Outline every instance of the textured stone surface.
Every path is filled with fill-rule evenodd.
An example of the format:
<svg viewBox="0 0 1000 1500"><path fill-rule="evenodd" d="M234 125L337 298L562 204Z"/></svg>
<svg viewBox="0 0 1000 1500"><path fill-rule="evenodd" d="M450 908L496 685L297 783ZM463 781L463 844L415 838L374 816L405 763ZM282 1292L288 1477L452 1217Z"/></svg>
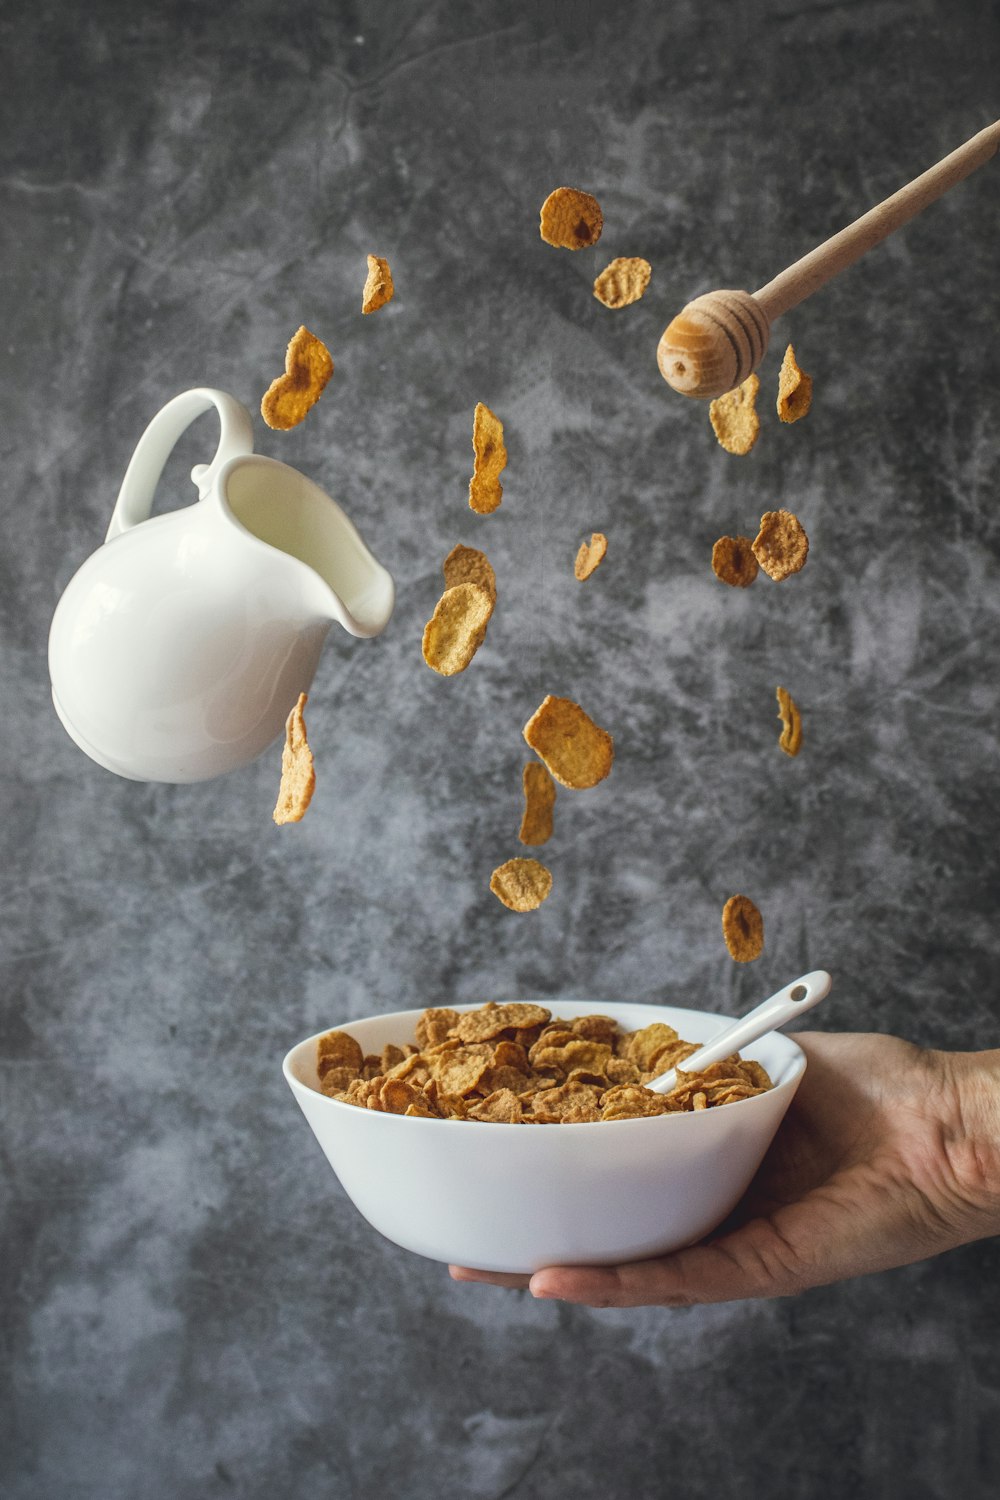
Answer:
<svg viewBox="0 0 1000 1500"><path fill-rule="evenodd" d="M1000 164L992 164L780 325L762 373L763 434L747 460L717 447L704 408L671 395L653 361L658 333L690 296L720 285L752 288L990 121L1000 68L997 6L900 3L473 4L56 4L1 13L5 545L0 556L4 937L0 1077L4 1297L0 1487L11 1500L369 1497L715 1496L749 1492L806 1500L862 1494L920 1500L992 1495L1000 1468L998 1244L776 1304L598 1314L449 1282L443 1269L382 1242L355 1213L324 1163L279 1074L285 1048L322 1025L404 1005L540 995L659 999L735 1012L806 967L829 966L837 985L817 1025L898 1032L930 1046L997 1045L1000 573L996 250ZM48 704L45 635L60 589L102 537L133 442L160 404L191 384L221 385L255 409L300 321L326 338L338 367L320 405L294 433L257 432L260 450L298 465L343 502L399 583L396 617L378 642L330 635L308 709L318 791L302 825L272 826L280 746L242 774L192 788L128 784L90 764L67 739ZM519 850L521 726L547 692L576 697L617 740L614 774L592 793L559 794L549 902L515 917L488 893L489 871ZM445 554L458 540L487 550L500 594L485 646L461 678L438 679L419 657ZM800 514L813 544L805 571L784 584L728 591L710 574L711 545L779 504ZM467 509L472 410L482 399L504 418L510 457L501 511L482 519ZM539 241L537 206L561 182L595 191L607 222L599 248L571 256ZM718 913L733 890L751 893L766 917L764 958L737 968L723 948ZM644 301L611 313L590 295L593 276L615 255L645 255L655 270ZM790 429L777 424L772 397L786 336L815 380L813 413ZM163 506L194 498L186 474L215 444L206 417L167 466ZM359 314L368 251L390 259L397 297L373 317ZM801 704L806 744L795 762L777 751L776 682ZM585 586L572 577L577 545L595 528L609 536L608 558Z"/></svg>

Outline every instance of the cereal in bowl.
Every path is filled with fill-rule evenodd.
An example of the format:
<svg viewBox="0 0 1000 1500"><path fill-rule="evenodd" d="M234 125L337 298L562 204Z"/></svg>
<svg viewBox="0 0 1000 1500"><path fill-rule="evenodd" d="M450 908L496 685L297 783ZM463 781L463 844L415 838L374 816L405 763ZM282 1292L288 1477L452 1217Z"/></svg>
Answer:
<svg viewBox="0 0 1000 1500"><path fill-rule="evenodd" d="M628 1033L610 1017L597 1014L561 1020L539 1003L488 1003L470 1012L439 1008L426 1009L416 1025L415 1042L365 1057L349 1032L331 1031L317 1043L317 1070L321 1092L337 1101L375 1111L427 1118L510 1124L592 1123L708 1109L763 1093L774 1087L763 1065L735 1054L698 1072L685 1073L681 1064L699 1049L661 1021ZM679 1070L676 1088L664 1096L645 1086L672 1066Z"/></svg>

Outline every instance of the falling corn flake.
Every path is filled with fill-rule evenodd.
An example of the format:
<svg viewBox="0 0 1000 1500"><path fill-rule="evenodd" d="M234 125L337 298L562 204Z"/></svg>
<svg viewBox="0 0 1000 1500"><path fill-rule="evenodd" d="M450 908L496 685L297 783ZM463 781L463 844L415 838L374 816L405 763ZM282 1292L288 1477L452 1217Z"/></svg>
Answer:
<svg viewBox="0 0 1000 1500"><path fill-rule="evenodd" d="M766 512L761 518L760 529L752 545L753 552L760 566L772 580L780 582L800 570L806 563L809 547L808 538L798 518L787 509Z"/></svg>
<svg viewBox="0 0 1000 1500"><path fill-rule="evenodd" d="M722 911L722 929L727 948L732 958L737 962L743 963L755 960L763 950L764 942L763 918L755 905L746 895L737 894L728 899Z"/></svg>
<svg viewBox="0 0 1000 1500"><path fill-rule="evenodd" d="M756 398L760 387L760 381L756 374L751 374L741 385L712 401L709 410L711 424L720 445L728 452L738 455L747 455L756 443L760 428L760 422L755 407Z"/></svg>
<svg viewBox="0 0 1000 1500"><path fill-rule="evenodd" d="M552 835L556 794L555 783L546 766L539 761L533 761L525 765L522 777L524 808L519 835L519 841L528 846L539 846L547 842Z"/></svg>
<svg viewBox="0 0 1000 1500"><path fill-rule="evenodd" d="M759 567L750 539L743 536L731 537L725 536L718 539L712 549L712 567L716 577L730 586L746 588L757 578Z"/></svg>
<svg viewBox="0 0 1000 1500"><path fill-rule="evenodd" d="M460 673L468 666L483 640L494 605L486 591L474 583L464 583L445 590L424 630L422 648L425 663L441 675L448 676Z"/></svg>
<svg viewBox="0 0 1000 1500"><path fill-rule="evenodd" d="M523 728L523 737L544 762L556 781L571 789L586 789L594 786L610 773L614 757L613 738L607 731L597 725L578 704L569 699L548 695Z"/></svg>
<svg viewBox="0 0 1000 1500"><path fill-rule="evenodd" d="M313 757L308 744L303 710L307 700L306 693L301 693L286 722L286 738L282 753L281 779L277 801L273 814L273 821L279 825L300 821L308 808L315 788L315 777Z"/></svg>
<svg viewBox="0 0 1000 1500"><path fill-rule="evenodd" d="M473 583L486 592L494 606L496 602L496 580L494 570L483 552L478 549L461 544L457 544L448 555L443 566L446 588L452 588L462 583Z"/></svg>
<svg viewBox="0 0 1000 1500"><path fill-rule="evenodd" d="M498 477L507 465L507 451L503 441L503 424L485 404L479 402L475 409L473 430L474 470L469 489L469 505L477 514L489 514L500 506L503 491Z"/></svg>
<svg viewBox="0 0 1000 1500"><path fill-rule="evenodd" d="M505 906L516 912L526 912L538 908L548 897L552 888L552 876L550 871L538 861L530 858L513 858L493 871L490 881L490 889Z"/></svg>
<svg viewBox="0 0 1000 1500"><path fill-rule="evenodd" d="M577 250L596 244L603 229L603 215L598 201L589 193L564 186L554 190L543 203L540 214L540 233L543 240L556 247Z"/></svg>
<svg viewBox="0 0 1000 1500"><path fill-rule="evenodd" d="M594 283L594 296L608 308L618 309L640 300L648 288L652 269L649 262L641 258L616 258L599 274Z"/></svg>
<svg viewBox="0 0 1000 1500"><path fill-rule="evenodd" d="M393 280L388 261L383 258L368 254L367 259L367 275L363 292L362 313L368 314L380 309L392 299L394 292Z"/></svg>
<svg viewBox="0 0 1000 1500"><path fill-rule="evenodd" d="M593 533L588 544L585 540L581 545L576 556L574 567L575 576L578 580L583 581L590 577L600 564L607 552L607 539L605 535L600 533Z"/></svg>
<svg viewBox="0 0 1000 1500"><path fill-rule="evenodd" d="M284 374L273 381L261 401L261 413L268 426L276 430L288 430L299 424L318 400L335 368L332 358L324 343L302 325L287 345Z"/></svg>
<svg viewBox="0 0 1000 1500"><path fill-rule="evenodd" d="M801 748L802 738L802 727L800 711L788 692L779 685L776 689L776 695L779 707L779 715L784 726L778 742L781 749L790 756L796 756Z"/></svg>
<svg viewBox="0 0 1000 1500"><path fill-rule="evenodd" d="M783 423L793 423L806 415L811 408L813 378L802 371L797 364L793 347L790 343L786 349L780 370L777 403L777 414Z"/></svg>

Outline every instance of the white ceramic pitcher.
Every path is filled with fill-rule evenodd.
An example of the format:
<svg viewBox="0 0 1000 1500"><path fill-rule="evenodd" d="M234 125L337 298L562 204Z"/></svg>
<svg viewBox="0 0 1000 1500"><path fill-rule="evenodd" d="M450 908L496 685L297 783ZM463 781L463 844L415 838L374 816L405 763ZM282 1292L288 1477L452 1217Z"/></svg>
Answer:
<svg viewBox="0 0 1000 1500"><path fill-rule="evenodd" d="M394 603L393 579L371 554L348 517L320 488L292 467L253 453L252 425L246 408L224 392L201 387L179 394L154 417L136 447L122 484L104 545L82 565L67 587L54 614L48 644L54 707L73 741L100 765L126 778L181 783L217 776L251 761L277 738L300 692L309 689L328 628L335 619L353 636L377 636L387 625ZM188 425L215 406L222 429L214 460L191 471L200 499L181 509L150 519L153 494L170 452Z"/></svg>

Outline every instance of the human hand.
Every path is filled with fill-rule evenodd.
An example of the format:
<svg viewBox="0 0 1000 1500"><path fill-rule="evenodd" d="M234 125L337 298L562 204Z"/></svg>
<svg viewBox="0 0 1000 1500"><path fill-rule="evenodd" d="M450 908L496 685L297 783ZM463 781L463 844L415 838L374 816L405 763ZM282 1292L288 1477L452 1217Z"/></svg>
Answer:
<svg viewBox="0 0 1000 1500"><path fill-rule="evenodd" d="M976 1053L927 1052L892 1035L810 1033L795 1037L807 1056L806 1076L745 1198L713 1239L659 1258L610 1267L549 1267L529 1277L450 1267L453 1279L530 1289L534 1296L599 1306L682 1305L792 1295L812 1287L907 1264L1000 1231L1000 1051Z"/></svg>

